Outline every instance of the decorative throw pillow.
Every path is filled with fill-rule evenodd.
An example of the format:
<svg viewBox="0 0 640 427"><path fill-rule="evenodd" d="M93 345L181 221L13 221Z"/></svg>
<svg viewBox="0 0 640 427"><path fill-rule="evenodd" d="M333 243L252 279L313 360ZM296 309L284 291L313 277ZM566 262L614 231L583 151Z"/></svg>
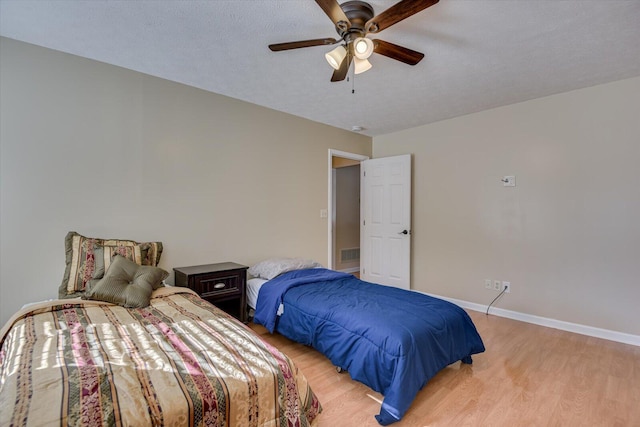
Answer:
<svg viewBox="0 0 640 427"><path fill-rule="evenodd" d="M322 267L322 265L310 259L296 258L271 258L258 263L248 269L248 273L255 277L259 277L265 279L270 280L285 272L311 268Z"/></svg>
<svg viewBox="0 0 640 427"><path fill-rule="evenodd" d="M119 254L141 265L157 266L163 249L161 242L149 242L141 243L130 240L105 239L86 237L74 232L69 232L65 238L66 266L63 280L59 288L59 298L68 298L81 296L88 286L92 285L99 279L103 277L104 273L108 268L114 255Z"/></svg>
<svg viewBox="0 0 640 427"><path fill-rule="evenodd" d="M106 301L129 308L142 308L149 305L151 295L153 290L162 286L162 282L170 273L157 267L147 266L141 266L117 254L113 259L103 278L96 282L90 289L86 291L83 297L85 299Z"/></svg>

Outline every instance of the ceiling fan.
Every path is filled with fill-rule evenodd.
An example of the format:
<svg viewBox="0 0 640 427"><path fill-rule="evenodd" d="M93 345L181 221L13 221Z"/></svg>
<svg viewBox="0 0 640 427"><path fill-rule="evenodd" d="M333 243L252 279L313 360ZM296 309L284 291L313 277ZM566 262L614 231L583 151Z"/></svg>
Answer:
<svg viewBox="0 0 640 427"><path fill-rule="evenodd" d="M374 52L410 65L415 65L423 58L424 54L383 40L366 38L367 34L375 34L437 3L440 0L402 0L375 16L373 8L367 3L363 1L348 1L340 4L335 0L314 0L333 22L341 39L325 38L272 44L268 46L273 51L279 51L323 45L331 45L342 42L340 45L324 56L335 70L330 81L335 82L345 80L352 61L354 62L354 73L358 74L372 68L368 59Z"/></svg>

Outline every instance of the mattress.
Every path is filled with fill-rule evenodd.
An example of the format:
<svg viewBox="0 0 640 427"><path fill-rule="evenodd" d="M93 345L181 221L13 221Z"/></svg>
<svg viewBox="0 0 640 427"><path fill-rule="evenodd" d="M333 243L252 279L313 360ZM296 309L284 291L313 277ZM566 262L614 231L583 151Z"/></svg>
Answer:
<svg viewBox="0 0 640 427"><path fill-rule="evenodd" d="M260 288L268 281L262 278L253 278L248 280L246 284L247 296L246 294L247 301L247 305L251 308L255 310L257 306L257 302Z"/></svg>

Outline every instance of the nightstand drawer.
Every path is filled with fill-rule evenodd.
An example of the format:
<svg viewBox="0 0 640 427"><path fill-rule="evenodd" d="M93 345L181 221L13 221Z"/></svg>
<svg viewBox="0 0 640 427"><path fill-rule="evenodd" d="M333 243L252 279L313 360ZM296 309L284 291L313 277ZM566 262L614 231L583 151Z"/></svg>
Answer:
<svg viewBox="0 0 640 427"><path fill-rule="evenodd" d="M203 275L199 276L194 279L194 290L203 297L214 295L230 294L239 293L240 291L240 278L237 274L233 275L227 275L223 276L219 275Z"/></svg>

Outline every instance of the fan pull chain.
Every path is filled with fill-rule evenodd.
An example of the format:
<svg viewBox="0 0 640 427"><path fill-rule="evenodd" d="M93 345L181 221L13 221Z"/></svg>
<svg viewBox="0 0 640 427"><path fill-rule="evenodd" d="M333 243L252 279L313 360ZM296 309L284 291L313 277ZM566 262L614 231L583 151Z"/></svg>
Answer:
<svg viewBox="0 0 640 427"><path fill-rule="evenodd" d="M352 94L355 94L355 63L354 65L353 74L353 78L351 79L352 87ZM349 77L347 77L348 82L349 81Z"/></svg>

